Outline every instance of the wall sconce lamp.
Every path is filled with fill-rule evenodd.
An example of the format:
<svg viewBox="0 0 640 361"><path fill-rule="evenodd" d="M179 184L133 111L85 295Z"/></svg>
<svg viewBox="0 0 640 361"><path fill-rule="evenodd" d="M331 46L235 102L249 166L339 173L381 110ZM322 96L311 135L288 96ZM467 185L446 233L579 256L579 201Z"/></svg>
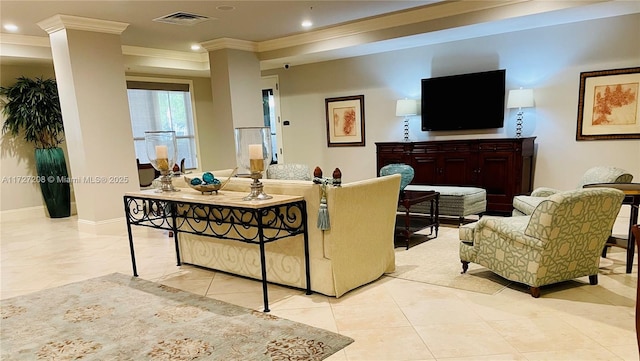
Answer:
<svg viewBox="0 0 640 361"><path fill-rule="evenodd" d="M396 116L404 116L404 141L406 142L410 141L409 136L409 117L414 116L418 114L418 101L411 99L402 99L397 101L396 108Z"/></svg>
<svg viewBox="0 0 640 361"><path fill-rule="evenodd" d="M523 89L522 87L519 89L509 91L507 103L507 108L518 108L516 127L516 138L521 138L522 136L523 113L522 108L533 107L534 105L533 89Z"/></svg>

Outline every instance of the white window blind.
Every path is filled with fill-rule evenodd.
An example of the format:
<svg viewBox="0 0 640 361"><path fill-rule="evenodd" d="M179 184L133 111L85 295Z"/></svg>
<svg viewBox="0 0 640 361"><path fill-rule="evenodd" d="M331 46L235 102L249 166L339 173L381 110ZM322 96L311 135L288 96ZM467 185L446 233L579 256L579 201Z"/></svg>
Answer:
<svg viewBox="0 0 640 361"><path fill-rule="evenodd" d="M176 132L178 155L175 163L180 164L181 159L185 159L185 169L197 168L197 161L194 124L190 90L189 84L148 81L127 81L128 95L135 149L137 158L143 163L149 162L146 152L144 133L151 130L172 130Z"/></svg>

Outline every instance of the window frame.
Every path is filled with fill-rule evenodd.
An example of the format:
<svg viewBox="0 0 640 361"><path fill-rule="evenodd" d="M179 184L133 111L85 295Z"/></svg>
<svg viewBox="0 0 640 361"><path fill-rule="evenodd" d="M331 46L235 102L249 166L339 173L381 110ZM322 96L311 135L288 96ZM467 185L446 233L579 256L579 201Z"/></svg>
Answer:
<svg viewBox="0 0 640 361"><path fill-rule="evenodd" d="M135 82L180 84L184 85L184 84L188 85L191 107L191 113L193 124L193 134L195 145L195 160L198 165L196 168L186 168L190 170L197 169L200 165L200 158L199 156L200 152L198 130L197 123L198 125L195 97L195 92L192 80L188 79L174 78L150 77L140 76L126 76L124 80ZM135 137L131 140L135 141L144 140L144 137ZM176 138L188 138L190 137L178 136ZM128 92L129 88L125 83L125 86ZM130 125L132 121L130 117Z"/></svg>

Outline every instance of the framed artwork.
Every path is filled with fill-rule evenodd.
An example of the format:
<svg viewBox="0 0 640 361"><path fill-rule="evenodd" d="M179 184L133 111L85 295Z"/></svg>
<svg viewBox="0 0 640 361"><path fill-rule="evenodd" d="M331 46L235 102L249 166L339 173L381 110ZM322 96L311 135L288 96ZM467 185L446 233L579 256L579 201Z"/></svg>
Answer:
<svg viewBox="0 0 640 361"><path fill-rule="evenodd" d="M638 98L640 89L640 67L598 71L584 72L580 73L580 81L578 111L576 140L640 139L640 103Z"/></svg>
<svg viewBox="0 0 640 361"><path fill-rule="evenodd" d="M353 146L365 146L365 140L364 95L353 96L325 99L327 130L327 139L328 147Z"/></svg>

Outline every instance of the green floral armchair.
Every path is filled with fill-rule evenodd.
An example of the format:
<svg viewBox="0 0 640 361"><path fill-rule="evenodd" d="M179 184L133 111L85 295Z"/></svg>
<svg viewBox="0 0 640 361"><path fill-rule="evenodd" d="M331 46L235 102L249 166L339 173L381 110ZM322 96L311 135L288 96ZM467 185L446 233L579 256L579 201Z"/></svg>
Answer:
<svg viewBox="0 0 640 361"><path fill-rule="evenodd" d="M619 190L608 188L593 188L562 192L549 196L537 206L530 216L510 217L483 217L477 222L460 227L460 257L464 274L467 270L470 262L478 264L509 280L529 285L532 297L539 297L542 286L589 275L590 284L597 284L597 277L601 252L610 234L621 205L624 194Z"/></svg>
<svg viewBox="0 0 640 361"><path fill-rule="evenodd" d="M577 188L582 188L585 184L606 183L630 183L633 179L633 175L623 169L610 166L597 166L588 169L582 177ZM534 190L529 197L522 195L514 197L513 202L513 210L512 214L515 216L526 215L530 215L539 203L551 195L561 192L560 190L546 187L539 187Z"/></svg>

